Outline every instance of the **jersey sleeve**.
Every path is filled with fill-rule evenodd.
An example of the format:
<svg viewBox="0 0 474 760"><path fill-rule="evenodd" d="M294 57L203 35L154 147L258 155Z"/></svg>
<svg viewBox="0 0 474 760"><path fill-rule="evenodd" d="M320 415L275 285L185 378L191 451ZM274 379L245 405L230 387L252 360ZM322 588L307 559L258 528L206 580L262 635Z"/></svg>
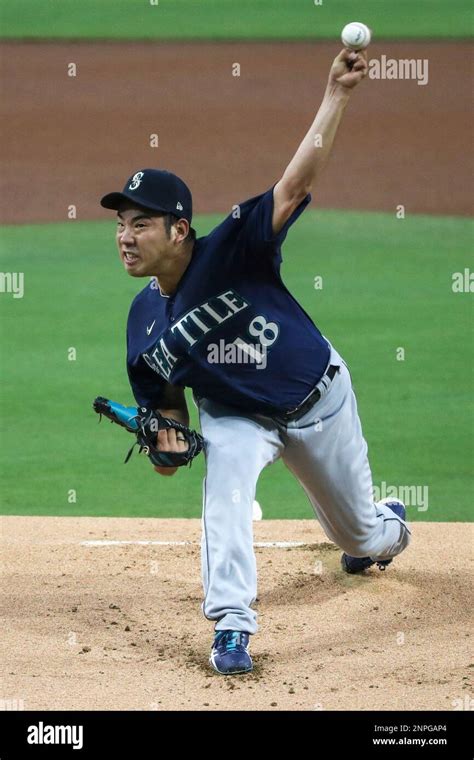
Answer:
<svg viewBox="0 0 474 760"><path fill-rule="evenodd" d="M166 381L156 373L149 367L141 356L132 350L132 344L130 332L130 315L127 327L127 371L130 385L135 399L138 405L154 409L159 408L160 403L163 396L166 385Z"/></svg>
<svg viewBox="0 0 474 760"><path fill-rule="evenodd" d="M252 207L248 210L244 224L241 231L241 240L249 254L259 254L264 253L274 258L279 262L281 261L281 247L287 235L289 229L299 217L311 200L311 194L307 195L293 212L279 232L275 235L272 228L273 205L274 205L273 186L270 190L246 203L252 203Z"/></svg>
<svg viewBox="0 0 474 760"><path fill-rule="evenodd" d="M166 384L165 380L161 378L143 362L143 366L132 364L127 361L127 370L130 384L135 400L139 406L155 409L159 408L164 392Z"/></svg>

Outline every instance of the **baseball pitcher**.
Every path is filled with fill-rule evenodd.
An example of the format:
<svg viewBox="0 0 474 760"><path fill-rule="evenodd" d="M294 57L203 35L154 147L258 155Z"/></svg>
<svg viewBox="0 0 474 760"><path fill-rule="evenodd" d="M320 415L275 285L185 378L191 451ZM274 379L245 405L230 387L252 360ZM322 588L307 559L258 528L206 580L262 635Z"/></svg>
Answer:
<svg viewBox="0 0 474 760"><path fill-rule="evenodd" d="M204 488L202 548L203 612L216 625L209 663L221 674L245 673L252 669L248 638L257 631L257 614L251 607L257 593L256 562L253 549L252 507L261 470L281 458L303 487L327 536L342 549L342 569L355 574L373 566L383 569L410 543L404 505L398 500L373 501L371 472L349 372L344 360L286 288L280 275L281 249L288 232L309 203L350 96L367 73L367 54L344 48L332 63L324 98L314 120L281 178L267 192L240 203L211 233L198 239L192 226L192 196L184 181L168 171L149 168L133 172L122 191L103 196L101 205L117 212L117 245L124 268L130 276L150 280L131 304L127 329L127 359L129 379L138 407L127 408L103 398L96 399L95 409L132 431L158 473L170 477L203 449L206 461ZM202 435L190 430L184 388L190 387L199 412Z"/></svg>

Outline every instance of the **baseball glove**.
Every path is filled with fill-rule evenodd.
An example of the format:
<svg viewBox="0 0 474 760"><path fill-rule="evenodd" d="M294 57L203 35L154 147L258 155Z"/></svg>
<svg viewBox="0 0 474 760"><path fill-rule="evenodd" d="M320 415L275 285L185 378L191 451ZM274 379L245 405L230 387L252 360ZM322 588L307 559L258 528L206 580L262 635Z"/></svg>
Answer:
<svg viewBox="0 0 474 760"><path fill-rule="evenodd" d="M100 416L104 416L137 436L136 440L127 455L125 463L129 460L135 445L139 445L139 453L144 452L155 466L164 467L176 467L191 464L192 460L199 454L203 446L203 439L200 434L175 420L163 416L158 412L142 407L127 407L102 397L97 397L93 403L93 408ZM165 451L158 450L156 445L159 430L173 428L188 445L186 450L181 452Z"/></svg>

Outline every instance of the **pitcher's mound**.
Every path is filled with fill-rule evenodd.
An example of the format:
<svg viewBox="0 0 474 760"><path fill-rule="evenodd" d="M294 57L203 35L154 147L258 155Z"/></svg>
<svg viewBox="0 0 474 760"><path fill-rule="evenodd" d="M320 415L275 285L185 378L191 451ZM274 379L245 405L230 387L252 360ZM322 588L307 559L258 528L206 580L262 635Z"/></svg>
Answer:
<svg viewBox="0 0 474 760"><path fill-rule="evenodd" d="M259 633L250 640L256 670L245 676L223 677L210 670L207 661L214 627L201 616L200 521L124 518L4 517L2 594L4 607L3 662L7 664L2 693L6 707L33 710L261 710L438 710L467 709L472 695L469 620L472 575L470 550L472 525L457 523L414 523L412 544L384 573L372 568L363 576L348 576L339 568L340 550L327 541L317 521L263 521L254 525L259 573Z"/></svg>

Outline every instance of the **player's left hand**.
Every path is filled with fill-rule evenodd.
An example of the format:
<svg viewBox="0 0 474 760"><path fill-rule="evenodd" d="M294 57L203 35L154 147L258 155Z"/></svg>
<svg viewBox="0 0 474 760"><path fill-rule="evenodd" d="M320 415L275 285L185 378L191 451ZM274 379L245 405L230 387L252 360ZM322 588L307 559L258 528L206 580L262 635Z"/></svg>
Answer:
<svg viewBox="0 0 474 760"><path fill-rule="evenodd" d="M366 50L356 52L346 48L344 48L335 59L330 70L328 84L334 86L338 85L347 90L354 88L367 74L368 70L367 55Z"/></svg>

